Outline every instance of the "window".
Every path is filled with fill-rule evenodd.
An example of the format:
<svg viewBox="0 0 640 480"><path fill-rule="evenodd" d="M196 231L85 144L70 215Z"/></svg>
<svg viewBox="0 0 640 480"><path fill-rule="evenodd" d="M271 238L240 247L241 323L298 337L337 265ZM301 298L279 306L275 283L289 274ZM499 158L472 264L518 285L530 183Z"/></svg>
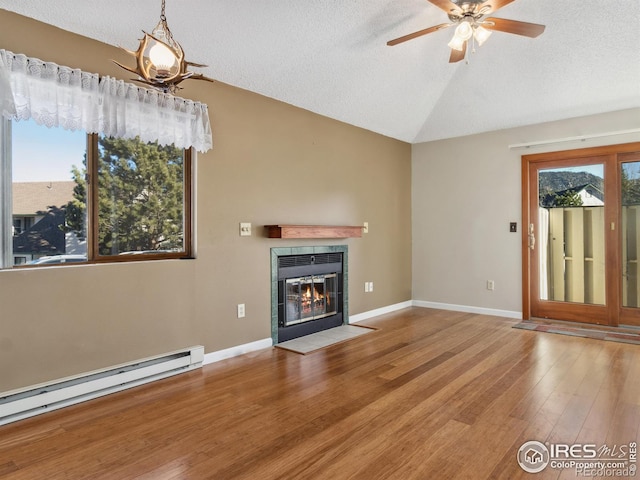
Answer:
<svg viewBox="0 0 640 480"><path fill-rule="evenodd" d="M94 252L97 258L137 254L162 254L180 257L187 254L190 236L184 234L189 230L190 208L185 199L190 196L189 183L184 181L190 178L190 156L184 150L169 146L159 146L155 143L146 143L136 140L90 135L94 148L92 176L93 202L98 212L93 231Z"/></svg>
<svg viewBox="0 0 640 480"><path fill-rule="evenodd" d="M191 256L191 151L132 139L116 138L40 126L31 120L12 123L5 121L3 128L1 169L4 179L0 188L2 203L2 267L48 265L87 262L122 261L167 258L183 258Z"/></svg>

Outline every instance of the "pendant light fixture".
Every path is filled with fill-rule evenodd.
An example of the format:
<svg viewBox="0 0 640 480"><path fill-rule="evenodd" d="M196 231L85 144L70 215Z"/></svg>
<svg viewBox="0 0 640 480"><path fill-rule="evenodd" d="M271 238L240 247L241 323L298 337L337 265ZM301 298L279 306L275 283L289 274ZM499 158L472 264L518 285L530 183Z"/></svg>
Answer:
<svg viewBox="0 0 640 480"><path fill-rule="evenodd" d="M165 10L165 0L162 0L160 20L150 35L143 31L144 35L140 42L138 50L134 51L122 48L126 52L136 58L136 70L114 61L120 67L139 76L135 81L149 85L166 93L175 93L178 88L182 88L177 85L185 79L197 79L209 81L213 80L199 73L195 73L187 70L188 66L197 67L207 67L204 65L186 61L184 57L184 52L179 43L175 41L166 21Z"/></svg>

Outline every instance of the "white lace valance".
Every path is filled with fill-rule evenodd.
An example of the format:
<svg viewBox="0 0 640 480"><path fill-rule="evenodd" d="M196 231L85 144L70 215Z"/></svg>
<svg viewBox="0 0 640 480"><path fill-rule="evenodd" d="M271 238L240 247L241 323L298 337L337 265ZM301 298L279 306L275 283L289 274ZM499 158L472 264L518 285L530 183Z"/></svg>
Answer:
<svg viewBox="0 0 640 480"><path fill-rule="evenodd" d="M0 49L0 110L5 117L17 120L32 119L40 125L61 127L70 130L83 130L90 133L100 133L110 136L129 138L139 136L142 141L156 141L161 144L173 144L179 148L195 148L202 153L212 148L212 138L207 105L131 84L122 81L32 58Z"/></svg>
<svg viewBox="0 0 640 480"><path fill-rule="evenodd" d="M3 60L3 56L0 54L0 114L8 117L16 114L15 104L11 90L9 72Z"/></svg>

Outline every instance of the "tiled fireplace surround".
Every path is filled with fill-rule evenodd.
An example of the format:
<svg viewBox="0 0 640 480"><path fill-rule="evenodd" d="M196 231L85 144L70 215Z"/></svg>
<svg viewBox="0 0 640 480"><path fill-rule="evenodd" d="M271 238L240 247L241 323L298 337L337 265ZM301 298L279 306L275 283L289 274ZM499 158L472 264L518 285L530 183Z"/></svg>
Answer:
<svg viewBox="0 0 640 480"><path fill-rule="evenodd" d="M342 319L342 324L348 324L348 247L345 245L335 245L331 246L288 247L281 247L271 248L271 332L273 344L279 343L278 338L278 259L280 256L301 255L308 255L332 253L342 253L343 270Z"/></svg>

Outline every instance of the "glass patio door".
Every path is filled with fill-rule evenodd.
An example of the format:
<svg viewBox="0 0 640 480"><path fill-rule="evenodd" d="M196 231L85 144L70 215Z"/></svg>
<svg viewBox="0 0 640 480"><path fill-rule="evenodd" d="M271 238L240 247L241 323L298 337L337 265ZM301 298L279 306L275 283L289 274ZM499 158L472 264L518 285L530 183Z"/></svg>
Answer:
<svg viewBox="0 0 640 480"><path fill-rule="evenodd" d="M640 143L627 144L522 156L523 188L523 319L534 317L616 326L640 326Z"/></svg>
<svg viewBox="0 0 640 480"><path fill-rule="evenodd" d="M532 278L537 279L532 286L531 313L535 317L577 321L587 323L609 324L607 306L607 273L605 257L608 196L605 192L605 158L593 157L535 164L531 165L530 179L532 194L529 228L529 248L532 259Z"/></svg>
<svg viewBox="0 0 640 480"><path fill-rule="evenodd" d="M624 325L640 326L640 191L640 153L631 153L620 156L618 163L619 170L621 231L620 240L621 261L620 266L621 306L619 324Z"/></svg>

